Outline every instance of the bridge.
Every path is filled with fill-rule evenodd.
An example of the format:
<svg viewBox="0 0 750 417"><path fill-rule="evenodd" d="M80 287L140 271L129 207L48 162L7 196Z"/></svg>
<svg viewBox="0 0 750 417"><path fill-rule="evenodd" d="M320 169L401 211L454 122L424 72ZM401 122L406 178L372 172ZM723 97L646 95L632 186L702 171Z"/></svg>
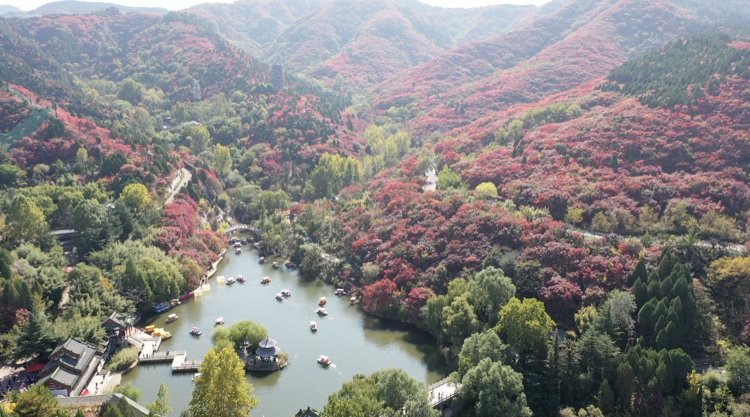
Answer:
<svg viewBox="0 0 750 417"><path fill-rule="evenodd" d="M430 405L432 408L439 409L456 396L460 389L460 384L455 382L451 382L448 378L444 378L428 387L428 396Z"/></svg>

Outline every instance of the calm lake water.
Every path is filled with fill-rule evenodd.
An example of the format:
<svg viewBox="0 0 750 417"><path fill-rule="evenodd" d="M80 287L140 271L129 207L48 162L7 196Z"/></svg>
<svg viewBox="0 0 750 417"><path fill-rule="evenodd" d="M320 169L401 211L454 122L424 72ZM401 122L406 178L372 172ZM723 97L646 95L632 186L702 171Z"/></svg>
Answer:
<svg viewBox="0 0 750 417"><path fill-rule="evenodd" d="M415 330L367 317L349 303L349 297L335 297L333 288L319 281L307 283L299 280L296 272L282 268L275 270L270 263L260 265L256 251L246 251L236 256L230 249L214 277L243 275L248 281L230 286L218 285L215 279L210 280L212 291L207 295L184 303L169 312L181 316L175 323L164 324L166 313L152 323L171 332L174 337L163 342L159 350L186 350L188 359L200 359L211 347L211 334L215 318L224 317L227 327L240 320L251 320L263 324L289 358L289 366L281 371L265 375L247 375L254 388L254 394L260 401L259 406L251 412L251 416L287 417L308 406L321 410L329 395L340 389L341 385L357 373L368 374L383 368L401 368L417 380L429 384L440 379L442 370L433 339ZM160 383L165 382L170 394L174 417L188 406L193 388L192 374L172 374L168 364L139 366L123 377L123 383L131 383L142 392L141 404L154 401ZM328 316L319 318L316 313L318 298L326 296ZM321 353L330 356L335 364L325 370L315 361ZM290 289L293 295L281 303L273 296L283 289ZM204 333L199 339L189 335L190 326L199 326ZM310 331L308 323L315 319L319 329L316 333ZM260 285L260 277L268 275L273 280L267 285Z"/></svg>

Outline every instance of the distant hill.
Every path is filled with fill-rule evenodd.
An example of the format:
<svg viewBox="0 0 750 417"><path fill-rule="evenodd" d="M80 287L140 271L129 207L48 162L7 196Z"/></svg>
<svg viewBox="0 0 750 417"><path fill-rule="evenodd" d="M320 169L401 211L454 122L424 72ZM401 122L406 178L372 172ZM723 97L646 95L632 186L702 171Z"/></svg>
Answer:
<svg viewBox="0 0 750 417"><path fill-rule="evenodd" d="M409 123L412 131L423 133L442 131L454 135L478 137L492 132L507 109L519 103L532 103L546 96L567 90L607 74L610 70L641 53L657 48L679 37L705 31L730 30L738 22L750 22L750 5L724 1L709 5L689 0L655 2L643 0L572 0L552 3L546 13L539 13L518 29L490 39L464 44L442 54L425 63L398 73L375 89L377 95L376 106L384 110L394 107L408 106L416 115Z"/></svg>
<svg viewBox="0 0 750 417"><path fill-rule="evenodd" d="M23 11L13 6L7 5L0 5L0 15L12 14L23 13Z"/></svg>
<svg viewBox="0 0 750 417"><path fill-rule="evenodd" d="M537 8L530 6L496 6L467 9L447 9L429 6L414 0L401 1L393 0L242 0L231 4L207 4L190 8L186 12L206 19L218 33L262 60L281 63L293 71L304 72L316 78L333 80L340 76L346 81L360 85L381 81L401 70L426 61L448 49L469 41L491 37L510 30Z"/></svg>
<svg viewBox="0 0 750 417"><path fill-rule="evenodd" d="M116 9L122 13L148 13L165 14L169 11L167 9L152 7L133 7L104 2L91 2L71 0L65 0L47 3L33 10L26 12L12 6L0 6L0 15L11 15L21 17L43 16L61 14L83 14L95 12L111 8Z"/></svg>

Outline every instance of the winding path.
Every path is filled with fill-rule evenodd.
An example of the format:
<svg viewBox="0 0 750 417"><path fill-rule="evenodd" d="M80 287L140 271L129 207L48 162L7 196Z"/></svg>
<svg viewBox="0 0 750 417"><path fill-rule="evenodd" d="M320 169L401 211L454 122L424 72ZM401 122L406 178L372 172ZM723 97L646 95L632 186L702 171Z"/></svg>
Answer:
<svg viewBox="0 0 750 417"><path fill-rule="evenodd" d="M164 204L166 205L172 202L175 197L179 192L183 188L191 181L192 175L187 169L181 168L177 173L176 177L169 186L168 189L169 192Z"/></svg>

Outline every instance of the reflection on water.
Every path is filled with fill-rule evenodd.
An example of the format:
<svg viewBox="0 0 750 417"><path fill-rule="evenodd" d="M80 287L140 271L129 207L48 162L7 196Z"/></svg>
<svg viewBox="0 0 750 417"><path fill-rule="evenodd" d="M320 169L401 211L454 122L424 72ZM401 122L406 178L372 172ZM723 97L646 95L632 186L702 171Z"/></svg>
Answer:
<svg viewBox="0 0 750 417"><path fill-rule="evenodd" d="M239 255L229 254L219 267L217 275L232 276L243 275L248 282L225 286L211 282L212 291L207 295L179 306L171 311L181 316L175 323L164 324L165 315L155 319L153 323L172 332L173 338L164 342L161 350L187 350L188 359L200 359L211 346L210 336L216 317L224 317L227 327L240 320L252 320L263 324L289 358L289 366L280 372L268 374L249 374L249 378L261 403L251 414L255 416L291 416L302 407L322 408L330 394L338 390L343 383L357 373L366 374L388 367L403 369L415 378L428 384L441 378L442 367L434 341L428 336L410 327L365 316L349 303L348 297L334 297L333 288L319 281L307 282L298 279L296 272L273 268L269 263L260 265L255 251L247 251ZM167 384L174 409L170 416L175 417L188 405L193 387L191 375L172 375L168 365L152 365L136 368L124 377L124 382L130 382L143 392L142 403L153 402L160 382ZM321 317L316 314L318 300L325 296L328 300L326 307L330 315ZM315 361L321 353L330 356L334 363L326 370ZM273 296L283 289L291 289L292 296L279 303ZM192 326L199 326L205 332L199 339L187 334ZM311 320L318 322L318 332L311 332L308 327ZM271 276L271 282L265 286L259 282L262 276Z"/></svg>

